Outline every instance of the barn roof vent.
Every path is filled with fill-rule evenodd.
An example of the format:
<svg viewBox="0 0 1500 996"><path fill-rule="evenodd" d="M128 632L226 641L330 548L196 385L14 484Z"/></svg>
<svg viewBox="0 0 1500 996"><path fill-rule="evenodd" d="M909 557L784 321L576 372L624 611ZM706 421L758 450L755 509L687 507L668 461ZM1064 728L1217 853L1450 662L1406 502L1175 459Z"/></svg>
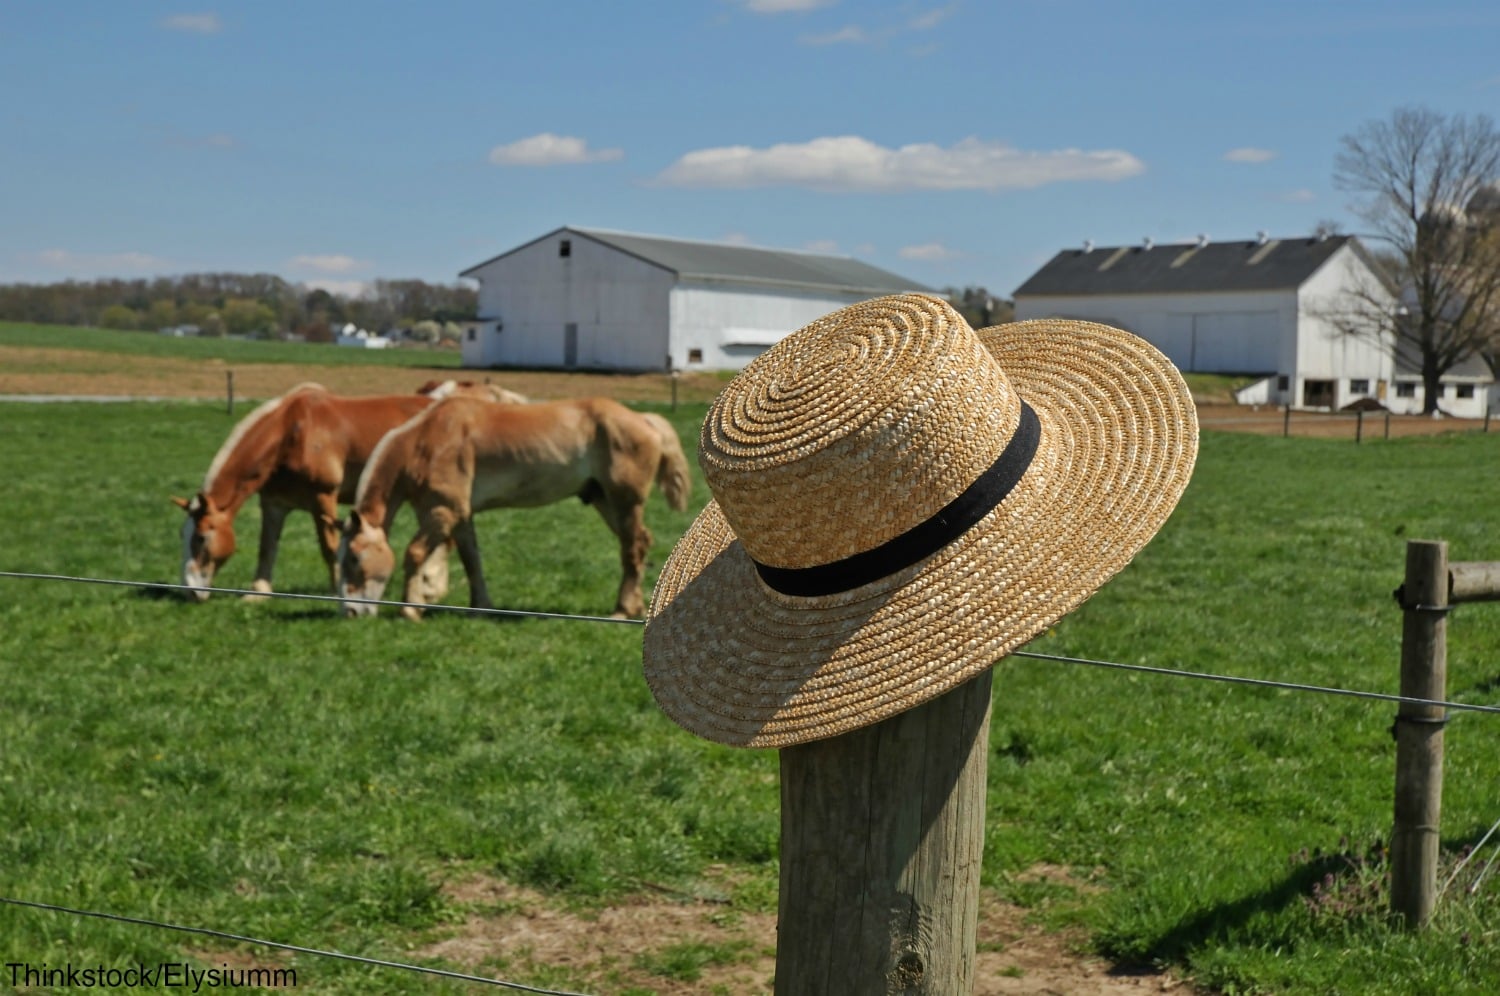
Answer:
<svg viewBox="0 0 1500 996"><path fill-rule="evenodd" d="M1208 245L1210 240L1208 234L1204 233L1199 233L1196 238L1196 242L1197 248L1202 248Z"/></svg>
<svg viewBox="0 0 1500 996"><path fill-rule="evenodd" d="M1085 255L1093 251L1094 245L1093 241L1089 239L1084 239L1082 250Z"/></svg>
<svg viewBox="0 0 1500 996"><path fill-rule="evenodd" d="M1146 251L1152 249L1154 244L1153 240L1149 235L1143 239L1143 247Z"/></svg>
<svg viewBox="0 0 1500 996"><path fill-rule="evenodd" d="M1269 233L1265 230L1258 230L1256 234L1256 244L1263 247L1269 240Z"/></svg>

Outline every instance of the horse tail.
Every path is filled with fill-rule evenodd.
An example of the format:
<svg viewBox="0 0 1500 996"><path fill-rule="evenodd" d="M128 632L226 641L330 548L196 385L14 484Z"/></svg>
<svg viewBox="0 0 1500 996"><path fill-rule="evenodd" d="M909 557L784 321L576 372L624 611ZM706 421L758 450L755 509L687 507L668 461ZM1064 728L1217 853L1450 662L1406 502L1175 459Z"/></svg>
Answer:
<svg viewBox="0 0 1500 996"><path fill-rule="evenodd" d="M667 419L655 413L641 413L643 418L657 431L661 442L661 455L657 470L656 480L670 507L678 513L687 509L692 487L690 467L675 429Z"/></svg>

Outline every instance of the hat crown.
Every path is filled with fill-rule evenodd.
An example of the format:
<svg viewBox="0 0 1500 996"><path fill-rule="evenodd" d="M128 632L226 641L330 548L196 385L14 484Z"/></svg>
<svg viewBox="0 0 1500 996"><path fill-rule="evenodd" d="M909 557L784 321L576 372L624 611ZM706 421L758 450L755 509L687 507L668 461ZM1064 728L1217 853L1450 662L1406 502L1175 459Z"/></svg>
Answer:
<svg viewBox="0 0 1500 996"><path fill-rule="evenodd" d="M1020 421L1020 402L1004 372L959 313L939 298L911 294L880 298L841 309L785 337L746 366L713 403L702 429L698 462L728 524L753 559L771 567L802 568L827 564L870 550L910 530L939 512L997 460Z"/></svg>

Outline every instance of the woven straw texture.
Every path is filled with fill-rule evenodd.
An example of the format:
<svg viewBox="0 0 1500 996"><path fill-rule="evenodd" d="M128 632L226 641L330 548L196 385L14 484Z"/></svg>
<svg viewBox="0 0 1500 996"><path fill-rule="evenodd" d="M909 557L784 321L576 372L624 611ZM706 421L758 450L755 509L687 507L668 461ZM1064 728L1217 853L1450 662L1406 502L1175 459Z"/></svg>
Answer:
<svg viewBox="0 0 1500 996"><path fill-rule="evenodd" d="M675 722L707 739L736 746L783 747L843 733L909 709L964 682L1050 626L1126 565L1163 524L1188 483L1197 450L1197 425L1190 394L1171 362L1143 340L1104 325L1064 320L1028 321L975 332L943 300L923 295L897 295L842 309L783 339L749 364L712 405L702 431L699 461L714 497L674 549L657 582L644 636L644 674L659 704ZM1037 412L1042 436L1031 465L1003 501L963 535L918 563L844 593L814 597L785 596L764 584L752 562L794 568L829 563L877 546L934 515L996 460L1018 425L1022 400Z"/></svg>

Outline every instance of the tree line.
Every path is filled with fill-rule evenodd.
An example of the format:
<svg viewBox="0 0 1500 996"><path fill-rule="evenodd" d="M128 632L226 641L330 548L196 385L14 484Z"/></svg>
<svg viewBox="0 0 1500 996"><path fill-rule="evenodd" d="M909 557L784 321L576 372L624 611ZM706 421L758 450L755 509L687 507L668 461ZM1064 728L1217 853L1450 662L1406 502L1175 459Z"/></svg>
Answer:
<svg viewBox="0 0 1500 996"><path fill-rule="evenodd" d="M273 274L204 273L145 279L105 279L37 284L23 283L0 285L0 320L151 331L193 325L203 336L234 335L269 338L296 335L311 341L331 341L337 329L348 323L376 332L453 323L476 317L477 291L464 285L431 284L420 280L374 280L362 295L347 295L291 283Z"/></svg>

